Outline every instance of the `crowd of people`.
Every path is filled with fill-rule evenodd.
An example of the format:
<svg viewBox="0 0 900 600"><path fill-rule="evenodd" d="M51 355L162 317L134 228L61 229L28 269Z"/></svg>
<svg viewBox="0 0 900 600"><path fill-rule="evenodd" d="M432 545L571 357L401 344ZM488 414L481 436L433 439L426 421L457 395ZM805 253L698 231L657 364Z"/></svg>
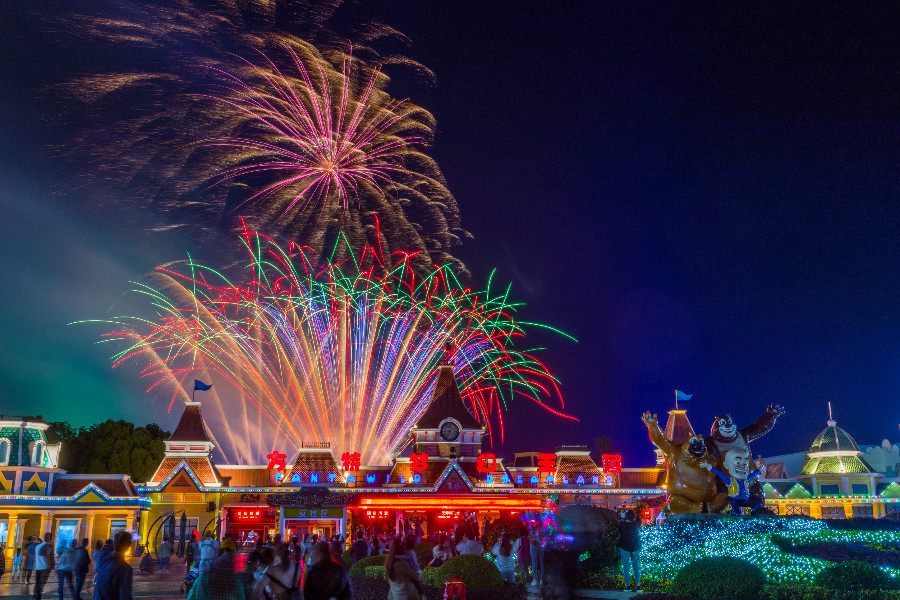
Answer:
<svg viewBox="0 0 900 600"><path fill-rule="evenodd" d="M242 570L235 569L236 545L228 536L220 543L210 531L200 541L195 536L185 545L183 555L187 574L182 588L190 600L351 600L353 592L348 570L341 558L345 545L339 534L326 541L315 534L283 540L280 535L255 538ZM96 542L92 552L89 539L67 541L54 547L51 533L26 539L24 548L17 548L12 561L12 580L31 587L34 600L41 600L50 574L56 570L59 600L81 600L85 586L92 587L92 600L132 600L133 570L128 561L133 539L130 533L118 532L113 539ZM485 555L478 527L463 523L450 531L434 533L431 559L422 566L414 549L423 538L420 531L403 534L358 530L349 548L351 565L369 556L386 555L384 565L393 600L420 600L425 592L421 566L438 567L455 555ZM490 551L504 580L541 586L543 580L545 537L540 525L527 529L524 525L519 532L504 532ZM640 588L640 523L633 511L628 511L619 526L622 573L628 588L633 573L634 589ZM173 541L165 536L156 549L157 561L148 553L143 556L139 568L143 572L169 573L175 550ZM93 582L87 582L93 565Z"/></svg>
<svg viewBox="0 0 900 600"><path fill-rule="evenodd" d="M343 549L343 540L336 536L329 541L320 540L314 533L301 541L297 536L283 542L280 535L265 539L257 538L242 570L235 571L235 543L227 537L220 545L209 531L201 542L193 538L185 551L185 560L188 571L187 584L190 589L187 600L298 600L303 597L307 600L329 599L350 600L353 593L348 571L339 559Z"/></svg>
<svg viewBox="0 0 900 600"><path fill-rule="evenodd" d="M66 540L54 547L52 534L48 532L41 537L31 536L24 541L24 548L18 547L13 555L11 581L20 583L31 588L34 600L41 600L51 573L56 570L59 600L65 600L67 596L75 600L82 600L82 596L92 564L94 568L92 596L93 600L130 600L132 587L132 568L127 561L127 555L132 543L132 535L126 532L120 532L112 539L97 542L92 552L89 540Z"/></svg>

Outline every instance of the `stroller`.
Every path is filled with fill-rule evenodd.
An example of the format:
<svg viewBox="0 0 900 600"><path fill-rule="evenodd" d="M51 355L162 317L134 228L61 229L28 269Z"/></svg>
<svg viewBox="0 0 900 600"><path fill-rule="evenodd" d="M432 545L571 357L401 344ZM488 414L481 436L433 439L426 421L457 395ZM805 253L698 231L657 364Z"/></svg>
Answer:
<svg viewBox="0 0 900 600"><path fill-rule="evenodd" d="M150 554L146 552L142 558L139 566L139 570L140 574L152 574L154 570L154 562Z"/></svg>
<svg viewBox="0 0 900 600"><path fill-rule="evenodd" d="M180 590L182 594L188 594L193 584L199 575L199 566L194 566L188 570L181 586Z"/></svg>

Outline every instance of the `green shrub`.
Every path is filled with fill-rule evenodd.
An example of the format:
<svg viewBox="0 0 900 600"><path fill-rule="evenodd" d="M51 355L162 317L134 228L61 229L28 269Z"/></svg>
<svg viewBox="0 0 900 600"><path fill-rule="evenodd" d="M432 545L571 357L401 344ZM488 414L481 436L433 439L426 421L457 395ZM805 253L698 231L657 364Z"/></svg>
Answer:
<svg viewBox="0 0 900 600"><path fill-rule="evenodd" d="M494 587L502 585L503 579L496 565L491 561L481 556L475 555L460 555L449 559L439 567L433 568L427 568L423 570L423 578L426 584L436 587L441 588L448 579L458 578L463 580L468 588L479 588Z"/></svg>
<svg viewBox="0 0 900 600"><path fill-rule="evenodd" d="M580 575L580 587L584 588L601 589L620 589L624 588L624 578L617 569L604 568L597 571L589 572L582 572Z"/></svg>
<svg viewBox="0 0 900 600"><path fill-rule="evenodd" d="M364 572L365 577L371 578L382 579L387 579L387 576L385 566L381 565L376 565L372 566L365 567Z"/></svg>
<svg viewBox="0 0 900 600"><path fill-rule="evenodd" d="M719 600L725 598L732 600L755 600L759 598L766 579L764 574L760 568L747 561L730 557L701 558L687 565L677 574L669 591L673 595L685 596L702 600Z"/></svg>
<svg viewBox="0 0 900 600"><path fill-rule="evenodd" d="M433 550L434 544L431 542L423 540L416 545L414 549L420 567L423 567L433 560Z"/></svg>
<svg viewBox="0 0 900 600"><path fill-rule="evenodd" d="M365 571L366 567L375 566L384 566L387 555L377 555L362 558L350 567L350 571L349 572L351 576L365 576Z"/></svg>
<svg viewBox="0 0 900 600"><path fill-rule="evenodd" d="M759 600L900 600L900 591L892 590L866 590L862 589L852 590L847 589L841 590L831 590L815 585L791 583L792 584L770 584L765 587Z"/></svg>
<svg viewBox="0 0 900 600"><path fill-rule="evenodd" d="M512 584L508 583L498 587L482 588L467 588L467 600L524 600L527 596L527 592L525 586L521 584ZM437 589L426 587L426 596L429 589Z"/></svg>
<svg viewBox="0 0 900 600"><path fill-rule="evenodd" d="M761 595L760 600L830 600L830 592L824 588L805 584L789 583L791 584L774 584L766 585Z"/></svg>
<svg viewBox="0 0 900 600"><path fill-rule="evenodd" d="M352 558L350 550L345 550L341 555L341 562L345 565L349 567L352 563Z"/></svg>
<svg viewBox="0 0 900 600"><path fill-rule="evenodd" d="M380 579L358 576L352 576L353 596L353 600L384 600L390 595L390 587L388 581ZM435 588L426 586L425 591L425 596L426 600L443 600L443 595L442 590ZM494 600L494 596L477 596L469 595L470 600Z"/></svg>
<svg viewBox="0 0 900 600"><path fill-rule="evenodd" d="M869 563L858 561L850 561L830 565L818 573L815 578L814 583L829 590L883 590L897 588L892 580L884 571Z"/></svg>

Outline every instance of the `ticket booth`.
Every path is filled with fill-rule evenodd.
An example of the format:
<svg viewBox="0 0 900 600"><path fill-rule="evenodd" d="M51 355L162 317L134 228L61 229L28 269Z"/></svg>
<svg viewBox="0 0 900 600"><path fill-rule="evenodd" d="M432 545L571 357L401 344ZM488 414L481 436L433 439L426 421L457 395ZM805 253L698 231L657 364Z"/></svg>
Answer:
<svg viewBox="0 0 900 600"><path fill-rule="evenodd" d="M316 508L310 507L283 506L281 512L281 530L283 539L290 539L295 536L302 540L308 535L317 534L320 540L328 540L336 533L345 539L346 523L346 509L342 506L328 506Z"/></svg>

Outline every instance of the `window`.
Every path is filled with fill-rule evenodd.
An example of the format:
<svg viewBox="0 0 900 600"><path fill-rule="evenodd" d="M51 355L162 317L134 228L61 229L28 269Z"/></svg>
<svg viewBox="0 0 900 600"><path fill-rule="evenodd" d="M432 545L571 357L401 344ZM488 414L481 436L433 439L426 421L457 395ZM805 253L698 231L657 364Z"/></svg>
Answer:
<svg viewBox="0 0 900 600"><path fill-rule="evenodd" d="M9 462L10 454L10 443L8 439L2 439L0 442L0 465L7 466Z"/></svg>
<svg viewBox="0 0 900 600"><path fill-rule="evenodd" d="M836 506L822 506L822 519L842 519L846 518L846 515L843 506L840 505Z"/></svg>
<svg viewBox="0 0 900 600"><path fill-rule="evenodd" d="M820 484L820 495L826 496L829 495L840 495L840 486L837 484Z"/></svg>
<svg viewBox="0 0 900 600"><path fill-rule="evenodd" d="M127 521L124 519L110 519L110 531L109 538L112 539L118 531L126 531Z"/></svg>
<svg viewBox="0 0 900 600"><path fill-rule="evenodd" d="M784 513L788 516L810 516L810 509L809 505L787 505Z"/></svg>
<svg viewBox="0 0 900 600"><path fill-rule="evenodd" d="M185 533L187 540L190 540L193 533L197 531L196 536L199 541L201 536L199 530L198 532L200 526L199 521L199 517L188 517L186 520L187 527L186 528L186 533ZM176 526L176 535L179 530ZM179 525L180 527L180 522L177 522Z"/></svg>
<svg viewBox="0 0 900 600"><path fill-rule="evenodd" d="M33 442L32 450L31 463L32 466L40 466L43 464L44 452L44 444L42 441Z"/></svg>
<svg viewBox="0 0 900 600"><path fill-rule="evenodd" d="M853 505L853 518L873 518L873 505Z"/></svg>
<svg viewBox="0 0 900 600"><path fill-rule="evenodd" d="M869 485L865 483L855 483L851 485L851 489L852 495L869 495Z"/></svg>

